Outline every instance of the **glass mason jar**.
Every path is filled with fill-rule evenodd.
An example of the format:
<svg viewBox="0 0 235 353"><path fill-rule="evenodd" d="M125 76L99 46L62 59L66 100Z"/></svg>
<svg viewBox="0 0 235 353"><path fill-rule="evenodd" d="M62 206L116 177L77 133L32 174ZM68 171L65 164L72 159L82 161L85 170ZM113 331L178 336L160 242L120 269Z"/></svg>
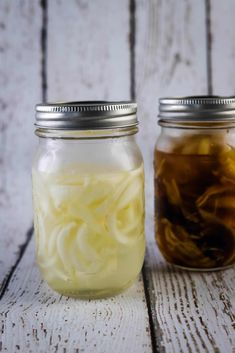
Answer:
<svg viewBox="0 0 235 353"><path fill-rule="evenodd" d="M235 97L202 96L202 97L168 98L160 99L160 119L161 133L156 144L155 155L155 214L156 240L162 254L169 263L185 268L200 270L219 269L229 266L235 262Z"/></svg>
<svg viewBox="0 0 235 353"><path fill-rule="evenodd" d="M134 136L137 132L136 104L131 102L74 102L70 103L42 104L36 106L36 135L40 138L32 169L36 250L36 258L43 277L51 288L64 295L85 298L95 298L115 295L131 285L135 280L141 269L143 263L145 248L144 223L144 174L142 157Z"/></svg>

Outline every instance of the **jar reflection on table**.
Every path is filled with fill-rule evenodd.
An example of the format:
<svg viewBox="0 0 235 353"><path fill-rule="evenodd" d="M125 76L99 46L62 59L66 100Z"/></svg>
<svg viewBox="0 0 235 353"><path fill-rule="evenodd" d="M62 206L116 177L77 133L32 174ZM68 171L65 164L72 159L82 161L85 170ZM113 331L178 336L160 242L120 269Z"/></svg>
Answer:
<svg viewBox="0 0 235 353"><path fill-rule="evenodd" d="M185 268L200 269L219 269L233 264L235 260L235 130L231 121L214 121L212 112L212 117L207 120L203 117L203 121L190 121L190 117L182 121L173 118L160 120L162 130L156 146L155 155L155 199L156 237L157 243L163 255L168 262Z"/></svg>
<svg viewBox="0 0 235 353"><path fill-rule="evenodd" d="M136 124L136 118L132 117L132 126L125 128L120 128L92 130L36 130L41 137L33 166L33 190L35 214L35 229L37 262L44 278L52 288L64 295L86 298L94 298L115 295L131 285L139 273L143 263L145 247L144 226L144 176L142 156L136 144L134 135L137 131Z"/></svg>

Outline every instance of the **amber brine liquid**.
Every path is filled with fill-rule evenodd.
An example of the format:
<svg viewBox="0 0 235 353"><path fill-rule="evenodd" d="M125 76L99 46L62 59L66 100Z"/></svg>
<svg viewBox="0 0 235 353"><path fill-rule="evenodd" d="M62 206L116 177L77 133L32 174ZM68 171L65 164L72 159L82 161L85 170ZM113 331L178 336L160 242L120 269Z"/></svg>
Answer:
<svg viewBox="0 0 235 353"><path fill-rule="evenodd" d="M187 137L183 142L178 142L173 145L169 153L158 150L155 151L155 208L156 240L161 252L167 261L178 266L197 269L215 269L230 266L235 260L235 149L212 136L192 136Z"/></svg>

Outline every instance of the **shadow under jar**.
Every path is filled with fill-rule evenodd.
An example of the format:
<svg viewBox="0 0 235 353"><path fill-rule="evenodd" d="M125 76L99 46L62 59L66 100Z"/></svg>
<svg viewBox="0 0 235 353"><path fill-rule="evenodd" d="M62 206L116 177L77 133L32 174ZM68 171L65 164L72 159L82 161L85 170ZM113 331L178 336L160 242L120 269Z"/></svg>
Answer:
<svg viewBox="0 0 235 353"><path fill-rule="evenodd" d="M85 298L95 298L116 295L134 282L142 267L145 249L144 222L144 174L142 157L134 136L137 130L136 104L131 102L71 102L73 103L43 104L36 106L36 133L40 138L32 169L36 250L37 263L46 282L55 290L64 295Z"/></svg>
<svg viewBox="0 0 235 353"><path fill-rule="evenodd" d="M168 98L160 99L159 125L161 126L161 133L156 144L154 164L155 172L155 222L156 240L160 250L166 260L170 263L187 269L204 270L221 269L232 265L235 261L235 97L200 96L198 97Z"/></svg>

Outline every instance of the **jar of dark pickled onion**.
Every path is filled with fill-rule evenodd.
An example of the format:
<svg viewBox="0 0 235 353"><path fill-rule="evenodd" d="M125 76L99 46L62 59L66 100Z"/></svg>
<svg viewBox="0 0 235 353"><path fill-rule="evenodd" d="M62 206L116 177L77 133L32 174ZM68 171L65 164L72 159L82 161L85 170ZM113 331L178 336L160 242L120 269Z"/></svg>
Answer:
<svg viewBox="0 0 235 353"><path fill-rule="evenodd" d="M221 269L232 265L235 261L235 97L200 96L198 97L168 98L160 99L159 125L161 126L161 133L156 144L154 161L155 175L155 218L156 240L161 253L169 263L185 268L199 270Z"/></svg>

